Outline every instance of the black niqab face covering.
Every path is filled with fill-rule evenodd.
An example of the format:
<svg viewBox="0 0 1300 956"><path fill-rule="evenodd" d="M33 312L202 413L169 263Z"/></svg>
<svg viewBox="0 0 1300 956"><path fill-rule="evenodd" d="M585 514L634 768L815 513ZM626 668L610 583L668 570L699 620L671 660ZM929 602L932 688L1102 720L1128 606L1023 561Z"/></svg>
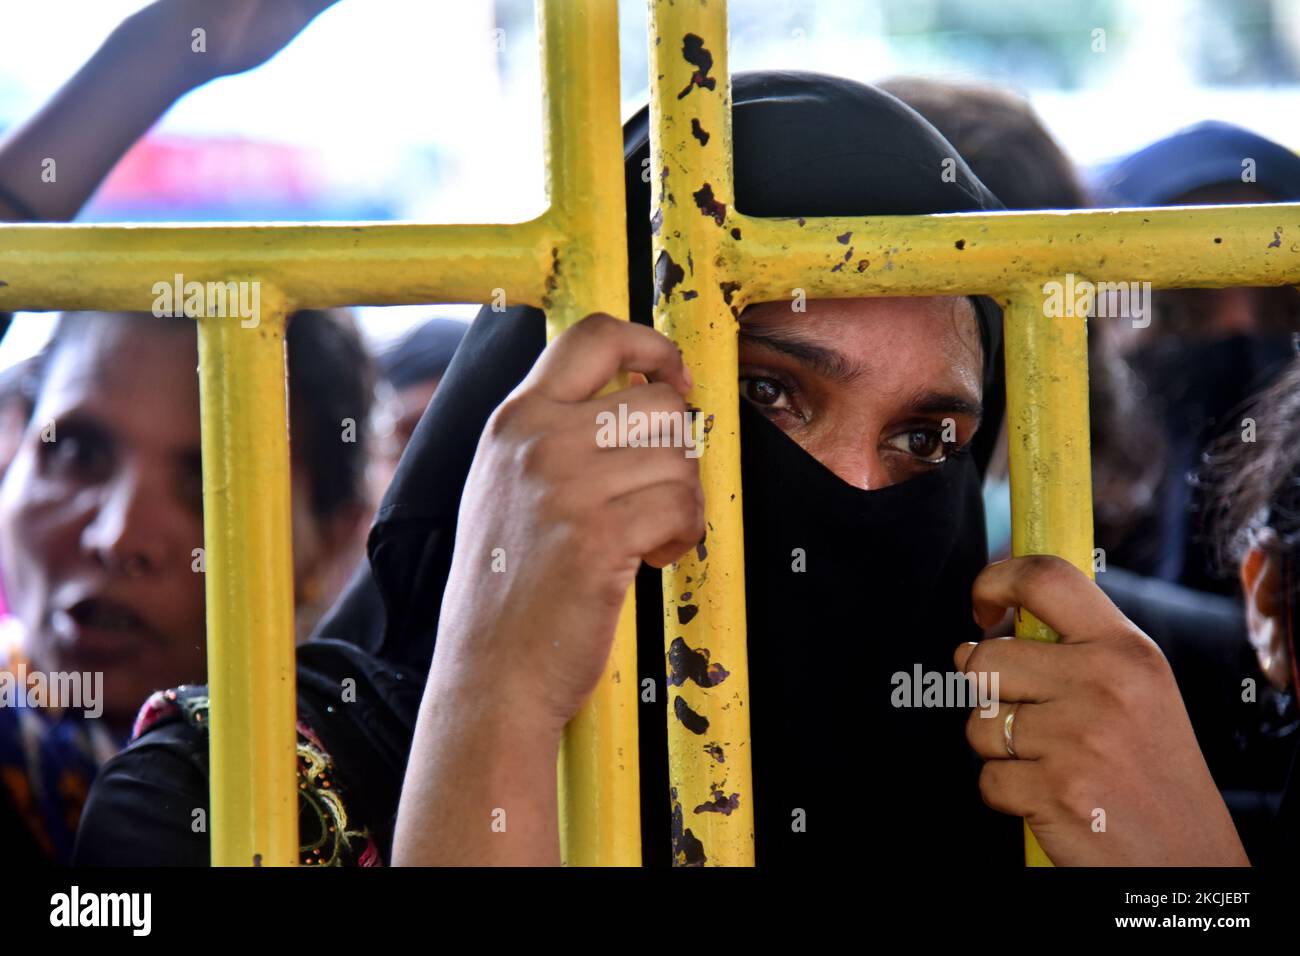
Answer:
<svg viewBox="0 0 1300 956"><path fill-rule="evenodd" d="M970 585L986 559L980 487L982 469L1001 417L999 314L988 300L976 299L986 361L984 424L976 442L927 474L881 490L863 491L843 482L754 409L742 404L742 468L757 853L759 864L840 861L906 867L911 860L930 866L938 853L980 865L994 852L1009 863L1019 858L1018 823L984 809L977 790L977 763L964 741L967 707L897 707L898 675L948 671L958 642L979 639L970 611ZM946 141L912 110L886 94L854 82L809 74L739 74L732 84L737 208L757 216L877 215L975 211L1001 208ZM410 444L370 533L370 558L388 620L377 653L394 664L427 669L452 550L460 495L483 426L493 409L524 376L545 344L541 312L518 307L499 315L485 309L473 324ZM645 862L669 863L674 845L693 862L705 862L709 850L670 830L666 748L667 692L659 572L644 567L637 581L640 677L656 681L656 703L641 705L642 807ZM645 110L625 127L632 319L650 321L649 186L640 177L648 148ZM955 160L955 182L944 181L945 160ZM683 832L700 809L683 807Z"/></svg>
<svg viewBox="0 0 1300 956"><path fill-rule="evenodd" d="M1214 571L1213 546L1207 534L1204 491L1192 480L1214 438L1240 426L1240 414L1247 402L1276 379L1296 354L1292 335L1273 334L1232 335L1204 341L1188 341L1180 336L1169 336L1137 351L1131 362L1144 383L1163 424L1166 458L1158 526L1148 550L1154 551L1149 567L1134 569L1202 591L1237 595L1237 581Z"/></svg>

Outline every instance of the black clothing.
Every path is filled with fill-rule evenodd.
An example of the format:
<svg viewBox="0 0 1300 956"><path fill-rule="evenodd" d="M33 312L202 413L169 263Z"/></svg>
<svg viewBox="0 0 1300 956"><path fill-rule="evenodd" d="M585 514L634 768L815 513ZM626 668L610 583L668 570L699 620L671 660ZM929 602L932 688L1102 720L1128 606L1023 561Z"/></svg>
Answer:
<svg viewBox="0 0 1300 956"><path fill-rule="evenodd" d="M1275 380L1296 353L1291 336L1240 335L1203 342L1188 342L1178 335L1164 339L1134 355L1133 366L1162 425L1166 446L1165 473L1153 522L1130 537L1111 560L1127 568L1199 591L1236 596L1240 590L1234 577L1222 574L1216 567L1211 529L1207 526L1206 493L1198 478L1205 454L1217 437L1242 432L1246 403Z"/></svg>
<svg viewBox="0 0 1300 956"><path fill-rule="evenodd" d="M377 361L382 373L392 387L399 390L441 378L455 353L468 327L466 322L447 318L433 318L421 325L390 349L379 356Z"/></svg>
<svg viewBox="0 0 1300 956"><path fill-rule="evenodd" d="M372 839L382 860L387 861L409 741L423 687L423 676L392 667L344 642L318 639L299 647L297 674L298 719L333 762L329 785L344 805L350 825ZM103 767L92 788L74 850L74 864L113 866L207 866L210 858L207 826L195 828L195 809L208 809L208 735L204 721L187 721L177 716L159 721ZM310 793L299 793L304 848L318 843L325 835L312 830L316 819ZM194 700L201 688L182 688L181 701ZM359 857L367 841L360 840L351 856ZM206 692L197 703L206 714ZM344 694L344 680L354 681Z"/></svg>

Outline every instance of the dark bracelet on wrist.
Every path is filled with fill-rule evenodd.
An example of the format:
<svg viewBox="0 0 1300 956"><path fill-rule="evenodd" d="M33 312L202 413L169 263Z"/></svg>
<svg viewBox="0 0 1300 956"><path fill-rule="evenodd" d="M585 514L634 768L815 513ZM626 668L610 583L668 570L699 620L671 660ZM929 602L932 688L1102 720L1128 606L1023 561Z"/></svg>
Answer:
<svg viewBox="0 0 1300 956"><path fill-rule="evenodd" d="M26 203L0 182L0 201L12 208L18 215L22 221L31 222L41 221L41 217Z"/></svg>

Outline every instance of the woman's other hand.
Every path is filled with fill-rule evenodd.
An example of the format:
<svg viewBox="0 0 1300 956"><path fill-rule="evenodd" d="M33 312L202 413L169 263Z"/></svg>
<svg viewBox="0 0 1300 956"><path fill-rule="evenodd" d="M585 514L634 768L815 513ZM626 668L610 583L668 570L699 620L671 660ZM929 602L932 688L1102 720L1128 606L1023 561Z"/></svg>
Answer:
<svg viewBox="0 0 1300 956"><path fill-rule="evenodd" d="M996 563L983 570L972 588L976 621L987 627L1009 608L1028 610L1060 635L1060 644L999 638L958 647L954 659L960 671L996 674L1000 704L995 718L974 710L967 724L967 739L986 762L979 781L983 798L995 810L1026 818L1044 851L1057 865L1249 865L1231 819L1198 746L1171 669L1158 647L1129 621L1087 576L1062 559L1033 555ZM1014 709L1011 731L1014 759L1008 750L1006 719Z"/></svg>

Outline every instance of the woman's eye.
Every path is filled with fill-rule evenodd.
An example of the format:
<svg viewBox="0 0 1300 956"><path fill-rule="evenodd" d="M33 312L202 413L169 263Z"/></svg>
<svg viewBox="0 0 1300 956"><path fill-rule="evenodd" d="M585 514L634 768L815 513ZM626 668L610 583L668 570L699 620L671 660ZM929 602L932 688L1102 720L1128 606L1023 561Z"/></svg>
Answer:
<svg viewBox="0 0 1300 956"><path fill-rule="evenodd" d="M42 436L41 460L47 475L87 482L103 480L111 473L112 465L111 450L107 442L93 432L70 428L60 428L56 428L51 439L47 440Z"/></svg>
<svg viewBox="0 0 1300 956"><path fill-rule="evenodd" d="M939 429L912 429L902 432L888 440L889 446L929 463L938 464L946 460L948 453L956 447L953 443L945 442Z"/></svg>
<svg viewBox="0 0 1300 956"><path fill-rule="evenodd" d="M789 408L789 396L785 388L782 384L771 378L753 377L742 377L739 382L741 393L746 399L756 405L765 408L784 410Z"/></svg>

